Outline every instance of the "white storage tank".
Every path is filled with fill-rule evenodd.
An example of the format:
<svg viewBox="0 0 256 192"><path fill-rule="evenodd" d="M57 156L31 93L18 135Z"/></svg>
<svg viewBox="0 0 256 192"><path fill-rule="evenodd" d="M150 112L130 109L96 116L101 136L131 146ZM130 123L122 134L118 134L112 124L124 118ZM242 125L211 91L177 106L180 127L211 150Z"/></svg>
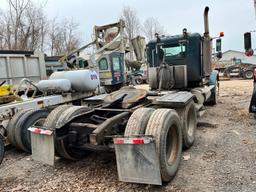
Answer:
<svg viewBox="0 0 256 192"><path fill-rule="evenodd" d="M95 91L99 84L99 76L95 70L87 69L83 70L67 71L57 72L53 73L49 78L50 79L67 79L71 82L71 86L73 90L81 92L90 91Z"/></svg>
<svg viewBox="0 0 256 192"><path fill-rule="evenodd" d="M44 92L48 91L61 92L67 92L71 90L71 82L67 79L54 79L50 80L42 80L38 82L37 86L40 91Z"/></svg>

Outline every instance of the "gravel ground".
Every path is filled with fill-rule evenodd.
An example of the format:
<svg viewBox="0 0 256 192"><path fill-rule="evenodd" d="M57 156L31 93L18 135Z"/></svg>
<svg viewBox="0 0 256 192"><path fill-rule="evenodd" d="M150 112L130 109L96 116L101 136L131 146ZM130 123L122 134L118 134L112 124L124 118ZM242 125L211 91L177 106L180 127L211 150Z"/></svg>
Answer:
<svg viewBox="0 0 256 192"><path fill-rule="evenodd" d="M197 131L195 144L188 150L183 152L183 159L181 163L179 171L173 181L163 186L154 186L123 183L118 181L115 160L113 154L92 154L83 160L78 162L73 162L65 160L59 160L55 167L48 166L32 161L31 156L19 151L12 149L7 151L6 156L0 168L0 191L106 191L192 191L251 191L256 191L256 133L255 129L256 121L252 115L248 114L248 107L252 90L252 82L242 80L220 81L220 91L219 104L214 107L207 107L207 112L201 119Z"/></svg>

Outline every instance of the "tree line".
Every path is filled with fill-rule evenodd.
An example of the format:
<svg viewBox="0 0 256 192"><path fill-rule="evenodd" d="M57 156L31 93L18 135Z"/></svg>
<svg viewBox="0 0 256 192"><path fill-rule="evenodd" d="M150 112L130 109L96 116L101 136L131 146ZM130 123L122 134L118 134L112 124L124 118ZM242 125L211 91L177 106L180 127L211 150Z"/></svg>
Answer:
<svg viewBox="0 0 256 192"><path fill-rule="evenodd" d="M0 10L0 50L25 50L29 51L34 50L39 50L43 52L47 52L51 55L63 55L81 46L82 39L79 35L79 24L72 19L64 19L60 21L58 18L48 18L44 10L45 4L43 3L33 3L32 0L6 0L8 4L7 10ZM125 20L126 26L125 33L126 31L126 36L129 40L141 34L146 37L147 41L153 39L155 33L163 34L164 30L156 18L151 17L147 19L141 24L140 20L135 9L127 6L124 6L121 12L121 18Z"/></svg>
<svg viewBox="0 0 256 192"><path fill-rule="evenodd" d="M165 29L164 28L156 18L152 17L147 18L142 24L138 16L137 11L133 8L128 6L124 6L122 10L121 17L125 22L126 27L125 31L126 33L126 37L129 39L131 39L137 36L138 35L142 35L146 37L147 41L151 40L155 38L155 34L157 33L161 35L165 33Z"/></svg>
<svg viewBox="0 0 256 192"><path fill-rule="evenodd" d="M80 40L78 34L78 24L71 19L64 19L63 21L57 22L57 18L51 19L47 18L44 8L46 6L43 4L36 4L29 0L6 0L8 4L8 8L4 11L0 9L0 50L23 50L27 51L34 50L39 50L43 52L48 51L52 55L60 55L70 51L80 46Z"/></svg>

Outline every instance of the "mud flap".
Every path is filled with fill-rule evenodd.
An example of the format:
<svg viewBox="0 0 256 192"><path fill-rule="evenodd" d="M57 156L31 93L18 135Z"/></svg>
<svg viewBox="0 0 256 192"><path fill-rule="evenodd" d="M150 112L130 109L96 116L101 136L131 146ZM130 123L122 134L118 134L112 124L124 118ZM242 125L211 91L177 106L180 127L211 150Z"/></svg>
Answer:
<svg viewBox="0 0 256 192"><path fill-rule="evenodd" d="M45 164L52 165L53 167L55 159L54 140L54 136L53 131L41 128L35 127L31 127L28 129L31 133L31 142L32 154L32 158L33 160L41 162Z"/></svg>
<svg viewBox="0 0 256 192"><path fill-rule="evenodd" d="M3 138L0 132L0 164L1 164L4 157L5 151L5 147Z"/></svg>
<svg viewBox="0 0 256 192"><path fill-rule="evenodd" d="M145 184L162 185L161 177L160 172L160 168L158 156L156 150L155 143L152 137L148 136L138 137L128 137L118 136L114 138L115 151L117 164L119 180L124 182L141 183Z"/></svg>

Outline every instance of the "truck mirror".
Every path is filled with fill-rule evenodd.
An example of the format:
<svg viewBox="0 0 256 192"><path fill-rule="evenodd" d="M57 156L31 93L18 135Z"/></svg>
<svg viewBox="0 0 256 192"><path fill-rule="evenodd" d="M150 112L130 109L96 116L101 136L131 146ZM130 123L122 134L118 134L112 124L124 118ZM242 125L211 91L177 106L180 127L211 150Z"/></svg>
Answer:
<svg viewBox="0 0 256 192"><path fill-rule="evenodd" d="M219 36L222 37L224 37L224 32L220 32Z"/></svg>
<svg viewBox="0 0 256 192"><path fill-rule="evenodd" d="M221 38L220 38L216 40L216 50L217 52L221 52L221 46L222 42L221 44Z"/></svg>
<svg viewBox="0 0 256 192"><path fill-rule="evenodd" d="M218 59L221 59L223 54L221 53L223 52L218 52L216 55Z"/></svg>
<svg viewBox="0 0 256 192"><path fill-rule="evenodd" d="M251 33L250 32L246 32L245 34L244 32L244 45L245 51L247 51L251 49Z"/></svg>

